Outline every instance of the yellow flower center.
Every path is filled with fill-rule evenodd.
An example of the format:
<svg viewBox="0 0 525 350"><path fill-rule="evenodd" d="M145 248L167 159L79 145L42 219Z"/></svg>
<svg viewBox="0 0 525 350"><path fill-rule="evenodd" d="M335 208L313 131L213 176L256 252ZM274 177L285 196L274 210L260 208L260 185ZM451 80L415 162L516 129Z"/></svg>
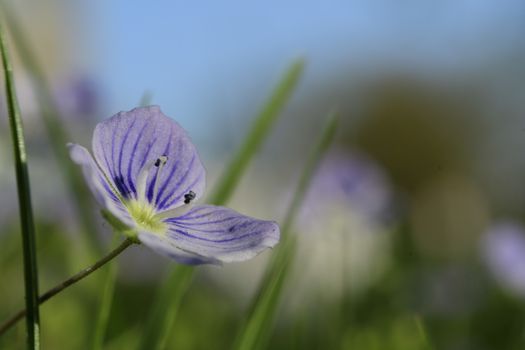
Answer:
<svg viewBox="0 0 525 350"><path fill-rule="evenodd" d="M158 211L152 203L156 202L158 191L158 187L161 172L168 159L165 155L149 162L141 169L137 178L137 197L126 201L120 198L127 208L130 215L140 229L160 235L165 235L167 231L167 224L163 221L166 219L181 216L190 210L192 206L192 201L196 198L196 193L191 190L184 195L184 204L179 207L162 211ZM148 176L153 167L157 168L153 190L153 197L148 200L146 193L146 189Z"/></svg>
<svg viewBox="0 0 525 350"><path fill-rule="evenodd" d="M130 200L126 205L131 216L138 226L146 231L154 233L161 235L165 234L167 226L157 214L155 208L151 204L146 201Z"/></svg>

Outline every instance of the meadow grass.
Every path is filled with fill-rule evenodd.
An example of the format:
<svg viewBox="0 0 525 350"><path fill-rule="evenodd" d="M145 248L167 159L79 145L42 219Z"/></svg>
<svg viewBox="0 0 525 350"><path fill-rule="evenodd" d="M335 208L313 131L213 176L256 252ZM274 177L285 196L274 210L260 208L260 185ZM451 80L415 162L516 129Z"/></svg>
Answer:
<svg viewBox="0 0 525 350"><path fill-rule="evenodd" d="M9 122L13 144L15 165L18 193L19 208L21 225L25 291L25 297L27 313L26 319L27 335L27 347L30 349L40 349L40 321L38 295L38 282L37 259L35 236L35 226L33 216L29 176L25 144L24 131L18 103L13 74L13 70L5 36L1 22L0 24L0 49L2 58L6 90L6 100L8 108Z"/></svg>

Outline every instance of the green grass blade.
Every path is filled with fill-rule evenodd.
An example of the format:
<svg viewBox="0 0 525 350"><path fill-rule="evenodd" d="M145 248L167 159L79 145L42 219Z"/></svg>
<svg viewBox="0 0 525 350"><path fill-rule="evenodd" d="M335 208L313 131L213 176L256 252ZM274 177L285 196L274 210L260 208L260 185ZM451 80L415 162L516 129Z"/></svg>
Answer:
<svg viewBox="0 0 525 350"><path fill-rule="evenodd" d="M236 186L256 152L267 137L287 100L291 95L303 70L304 64L302 60L296 60L285 73L265 106L256 118L252 127L237 154L219 180L209 202L216 205L223 205L228 201ZM192 275L195 269L191 267L186 267L182 269L178 266L169 273L168 281L172 281L173 285L168 283L160 291L153 308L154 312L150 316L144 332L141 349L160 349L164 346L169 334L176 312L180 305L182 297L190 286L190 282L183 282L188 278L186 274ZM171 293L165 292L169 288Z"/></svg>
<svg viewBox="0 0 525 350"><path fill-rule="evenodd" d="M241 177L253 156L258 150L265 139L286 103L289 99L297 84L304 68L304 61L300 59L294 62L286 72L271 96L255 120L255 122L237 153L227 167L225 172L219 180L215 189L210 198L210 203L222 204L228 201Z"/></svg>
<svg viewBox="0 0 525 350"><path fill-rule="evenodd" d="M27 316L26 320L27 328L27 345L28 349L39 349L40 335L40 329L38 294L38 281L36 251L35 232L31 200L30 187L23 127L16 94L12 68L3 29L0 26L0 47L2 58L5 77L6 93L9 121L14 148L14 154L22 232L23 255L24 265L25 298L26 302Z"/></svg>
<svg viewBox="0 0 525 350"><path fill-rule="evenodd" d="M414 315L413 318L415 324L421 340L422 346L422 348L427 350L431 350L434 348L429 340L429 338L422 317L419 315Z"/></svg>
<svg viewBox="0 0 525 350"><path fill-rule="evenodd" d="M92 198L88 190L78 167L70 160L66 145L71 140L61 120L60 111L56 103L50 87L46 80L45 75L31 49L28 41L14 14L4 2L0 1L1 8L13 39L13 44L18 52L23 66L29 73L35 88L36 95L46 130L50 140L52 149L56 155L56 157L75 204L79 219L87 240L93 248L100 250L100 244L93 233L97 231L92 209Z"/></svg>
<svg viewBox="0 0 525 350"><path fill-rule="evenodd" d="M153 99L153 95L151 91L147 90L145 90L140 100L139 104L141 107L145 107L151 105Z"/></svg>
<svg viewBox="0 0 525 350"><path fill-rule="evenodd" d="M104 339L106 334L113 298L117 274L117 266L116 262L112 261L107 265L103 292L99 312L95 326L92 345L92 350L99 350L103 349ZM116 231L112 240L112 247L119 241L120 234Z"/></svg>
<svg viewBox="0 0 525 350"><path fill-rule="evenodd" d="M310 155L284 219L281 232L281 243L276 249L268 266L266 274L262 280L260 288L249 309L246 320L238 333L233 349L250 350L263 347L271 333L273 320L277 311L285 280L292 264L295 254L296 240L295 236L290 234L294 222L312 178L319 163L334 138L337 125L337 116L333 113L329 118L318 142Z"/></svg>
<svg viewBox="0 0 525 350"><path fill-rule="evenodd" d="M111 262L107 268L104 284L104 287L99 312L96 323L92 346L92 350L99 350L103 349L103 344L107 329L113 298L116 281L117 271L117 266L115 262Z"/></svg>
<svg viewBox="0 0 525 350"><path fill-rule="evenodd" d="M265 278L266 281L260 288L256 298L250 309L247 320L240 329L235 342L233 349L252 349L261 348L266 341L271 331L272 322L277 311L281 294L287 274L291 267L295 253L295 237L290 236L290 238L281 243L282 245L279 249L282 253L279 257L275 259L274 263L270 264L271 278Z"/></svg>
<svg viewBox="0 0 525 350"><path fill-rule="evenodd" d="M174 322L183 297L190 285L193 277L193 266L177 265L170 273L161 289L157 300L163 301L155 303L145 328L140 347L141 350L158 350L165 349L170 335L170 331L173 327ZM158 321L163 319L163 323Z"/></svg>
<svg viewBox="0 0 525 350"><path fill-rule="evenodd" d="M291 228L291 227L303 200L312 178L320 161L331 144L335 135L338 124L338 118L336 112L331 112L328 117L326 124L322 132L318 143L309 156L302 175L300 179L295 193L290 206L287 211L285 218L283 222L282 229L284 232L288 232Z"/></svg>
<svg viewBox="0 0 525 350"><path fill-rule="evenodd" d="M173 293L166 296L166 299L170 299L171 303L167 305L165 321L161 326L158 350L165 350L170 336L171 335L170 330L173 329L173 325L175 322L176 316L182 301L182 299L190 286L193 278L193 267L187 266L179 266L177 273L172 274L177 277L177 283L172 283L177 287L173 288Z"/></svg>

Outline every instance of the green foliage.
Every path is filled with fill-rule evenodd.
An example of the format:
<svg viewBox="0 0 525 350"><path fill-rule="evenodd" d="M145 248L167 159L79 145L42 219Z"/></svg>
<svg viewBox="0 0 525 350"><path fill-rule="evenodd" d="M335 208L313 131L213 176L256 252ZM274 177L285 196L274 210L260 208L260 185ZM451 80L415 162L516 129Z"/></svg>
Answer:
<svg viewBox="0 0 525 350"><path fill-rule="evenodd" d="M247 319L237 337L234 349L249 350L263 347L266 343L271 332L273 320L277 311L285 280L292 264L295 253L296 238L290 234L294 221L319 162L333 140L337 126L337 119L335 115L331 115L327 121L318 143L314 147L307 162L282 225L281 242L274 253L271 260L258 292L248 312Z"/></svg>
<svg viewBox="0 0 525 350"><path fill-rule="evenodd" d="M29 349L39 349L40 345L40 323L38 293L38 280L34 221L33 216L27 160L23 127L15 87L14 78L6 41L2 27L0 27L0 49L2 57L5 80L7 102L10 126L14 149L14 156L18 191L18 195L22 233L24 268L25 296L27 313L26 321L27 327L27 345Z"/></svg>

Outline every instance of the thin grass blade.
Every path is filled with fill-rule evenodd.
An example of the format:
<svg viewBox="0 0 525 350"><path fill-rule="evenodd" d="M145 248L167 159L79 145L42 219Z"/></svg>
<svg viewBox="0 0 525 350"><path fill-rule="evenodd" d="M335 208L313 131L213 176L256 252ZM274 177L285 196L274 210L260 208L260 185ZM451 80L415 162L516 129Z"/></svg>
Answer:
<svg viewBox="0 0 525 350"><path fill-rule="evenodd" d="M177 313L181 304L181 301L186 291L189 287L193 278L193 267L182 265L177 265L170 273L159 293L158 300L163 300L166 304L160 303L156 303L153 308L145 328L144 335L142 338L140 349L145 350L154 349L158 350L165 349L170 335L170 331L173 327ZM164 320L160 324L158 320Z"/></svg>
<svg viewBox="0 0 525 350"><path fill-rule="evenodd" d="M92 197L88 191L82 176L78 167L70 160L66 145L71 139L62 122L61 112L56 104L52 91L36 58L30 47L29 42L14 13L4 2L0 1L0 8L9 27L10 33L14 39L13 42L21 60L23 66L29 73L35 88L37 100L42 116L45 127L50 140L52 149L56 156L58 163L61 168L64 178L74 202L78 216L87 240L92 248L99 252L101 247L93 232L97 231L92 208Z"/></svg>
<svg viewBox="0 0 525 350"><path fill-rule="evenodd" d="M151 91L149 90L145 90L140 100L139 104L141 107L145 107L146 106L151 105L153 99L153 95Z"/></svg>
<svg viewBox="0 0 525 350"><path fill-rule="evenodd" d="M94 328L94 332L92 346L92 350L99 350L103 349L104 342L110 315L113 299L117 275L117 265L115 261L110 261L106 269L106 273L100 307L96 323ZM112 240L112 247L119 241L120 234L116 231Z"/></svg>
<svg viewBox="0 0 525 350"><path fill-rule="evenodd" d="M276 88L259 115L256 118L251 130L247 135L241 147L219 180L209 202L216 205L223 205L227 202L255 154L269 134L287 100L289 99L302 73L304 66L303 60L296 60L284 74ZM191 267L180 268L178 266L169 273L168 281L172 281L173 284L168 284L161 288L153 308L154 312L149 316L148 325L144 331L143 340L140 349L164 349L167 340L182 299L190 285L191 277L195 269Z"/></svg>
<svg viewBox="0 0 525 350"><path fill-rule="evenodd" d="M30 184L27 163L27 157L25 146L24 132L15 87L13 72L3 28L0 25L0 47L2 58L6 89L6 95L10 127L14 148L14 157L17 183L22 235L24 269L25 297L27 313L26 323L27 327L27 345L28 349L39 349L40 345L40 324L38 294L38 282L36 248L35 230L31 200Z"/></svg>
<svg viewBox="0 0 525 350"><path fill-rule="evenodd" d="M329 117L319 140L309 157L283 222L280 245L275 250L257 294L250 307L245 321L239 332L234 345L234 349L250 350L263 347L271 333L273 320L278 308L280 299L287 275L292 265L296 247L296 236L290 234L293 224L315 171L320 161L333 140L337 125L337 117L333 112Z"/></svg>
<svg viewBox="0 0 525 350"><path fill-rule="evenodd" d="M422 317L419 315L414 315L413 317L420 339L421 339L422 347L425 350L431 350L434 348L433 347L429 339Z"/></svg>
<svg viewBox="0 0 525 350"><path fill-rule="evenodd" d="M259 149L293 92L301 76L304 69L304 61L301 58L293 63L284 75L274 92L261 111L239 150L226 168L225 172L219 180L214 191L210 197L210 202L220 205L228 201L241 177L254 155Z"/></svg>

